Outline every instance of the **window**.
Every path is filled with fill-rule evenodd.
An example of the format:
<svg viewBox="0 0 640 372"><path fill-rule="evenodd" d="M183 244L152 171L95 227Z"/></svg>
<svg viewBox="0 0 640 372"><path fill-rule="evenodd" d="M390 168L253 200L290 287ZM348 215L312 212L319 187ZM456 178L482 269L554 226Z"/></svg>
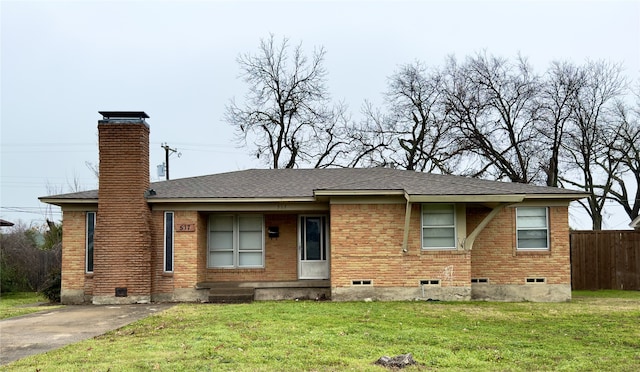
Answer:
<svg viewBox="0 0 640 372"><path fill-rule="evenodd" d="M455 208L454 204L424 204L422 207L422 249L456 249Z"/></svg>
<svg viewBox="0 0 640 372"><path fill-rule="evenodd" d="M174 212L165 212L164 217L164 224L165 228L164 239L164 272L173 272L173 260L174 238Z"/></svg>
<svg viewBox="0 0 640 372"><path fill-rule="evenodd" d="M96 216L96 212L87 212L86 215L86 273L92 273L94 268L94 239Z"/></svg>
<svg viewBox="0 0 640 372"><path fill-rule="evenodd" d="M263 262L264 244L263 217L260 215L212 215L209 219L209 249L208 266L216 268L260 268L264 266Z"/></svg>
<svg viewBox="0 0 640 372"><path fill-rule="evenodd" d="M517 249L524 250L546 250L549 248L548 235L548 215L547 208L543 207L522 207L516 209L517 241Z"/></svg>

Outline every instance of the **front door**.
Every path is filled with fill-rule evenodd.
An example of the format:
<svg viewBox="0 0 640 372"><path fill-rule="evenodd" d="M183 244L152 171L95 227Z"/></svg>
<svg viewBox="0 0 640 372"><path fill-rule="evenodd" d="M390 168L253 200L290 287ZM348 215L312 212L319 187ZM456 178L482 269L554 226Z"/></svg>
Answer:
<svg viewBox="0 0 640 372"><path fill-rule="evenodd" d="M301 216L299 223L299 279L329 279L329 260L328 262L329 248L327 222L327 216Z"/></svg>

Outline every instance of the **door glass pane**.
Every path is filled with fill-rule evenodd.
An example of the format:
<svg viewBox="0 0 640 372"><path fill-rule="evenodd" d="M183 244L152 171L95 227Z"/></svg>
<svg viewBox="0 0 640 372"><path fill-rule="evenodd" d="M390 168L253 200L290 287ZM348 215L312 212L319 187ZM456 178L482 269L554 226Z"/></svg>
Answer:
<svg viewBox="0 0 640 372"><path fill-rule="evenodd" d="M309 217L305 219L304 225L305 233L305 255L306 260L322 260L321 249L322 238L321 233L321 219L318 217Z"/></svg>

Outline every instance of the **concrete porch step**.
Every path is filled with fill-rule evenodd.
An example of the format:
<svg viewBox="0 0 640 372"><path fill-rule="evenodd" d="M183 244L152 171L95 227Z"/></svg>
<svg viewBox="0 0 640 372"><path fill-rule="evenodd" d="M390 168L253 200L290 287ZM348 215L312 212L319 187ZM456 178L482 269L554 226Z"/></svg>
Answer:
<svg viewBox="0 0 640 372"><path fill-rule="evenodd" d="M223 287L218 287L216 288L211 288L209 291L208 301L211 303L251 303L254 299L254 288Z"/></svg>
<svg viewBox="0 0 640 372"><path fill-rule="evenodd" d="M222 288L252 289L257 288L330 288L330 281L326 279L324 280L307 280L285 281L270 281L248 282L201 282L196 285L197 288L207 288L213 291Z"/></svg>

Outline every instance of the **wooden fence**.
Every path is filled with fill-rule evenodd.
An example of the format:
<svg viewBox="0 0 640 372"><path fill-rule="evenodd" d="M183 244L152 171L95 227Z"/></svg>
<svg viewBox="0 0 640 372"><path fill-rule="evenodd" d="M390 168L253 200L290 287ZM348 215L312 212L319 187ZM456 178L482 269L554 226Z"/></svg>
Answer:
<svg viewBox="0 0 640 372"><path fill-rule="evenodd" d="M570 236L571 250L572 289L577 290L617 289L632 290L640 290L640 232L628 230L573 231Z"/></svg>

